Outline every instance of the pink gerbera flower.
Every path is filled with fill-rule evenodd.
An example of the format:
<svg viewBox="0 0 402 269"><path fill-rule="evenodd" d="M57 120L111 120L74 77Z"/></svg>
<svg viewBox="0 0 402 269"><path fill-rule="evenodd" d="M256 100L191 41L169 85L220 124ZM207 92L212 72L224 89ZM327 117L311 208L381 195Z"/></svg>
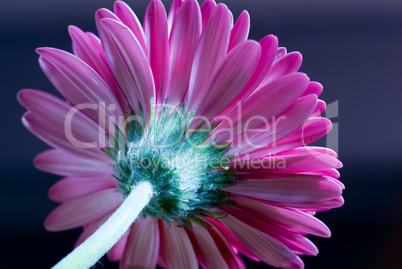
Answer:
<svg viewBox="0 0 402 269"><path fill-rule="evenodd" d="M252 259L283 268L304 268L303 262L298 255L317 255L317 248L304 235L330 237L330 230L314 216L315 212L342 206L342 184L336 179L340 176L335 169L342 167L334 152L326 148L305 146L330 132L331 122L319 116L325 108L325 103L318 99L323 87L298 71L302 60L300 53L287 51L279 46L276 36L269 35L258 42L248 39L249 15L245 10L234 24L232 14L225 5L206 0L201 6L194 0L174 0L168 16L160 0L152 0L146 12L143 26L129 7L122 1L115 2L114 13L105 9L97 10L96 21L99 37L71 25L69 30L73 43L73 54L53 48L38 48L40 67L65 100L39 90L22 90L18 96L20 102L28 111L23 117L23 123L29 130L53 148L38 155L34 164L41 170L63 176L49 191L50 199L62 203L49 214L45 222L46 230L58 231L81 227L85 229L75 245L80 245L105 223L122 212L122 216L133 215L124 229L112 225L112 231L119 234L108 252L109 260L120 261L121 268L153 268L157 265L168 268L225 268L245 268L239 252ZM130 196L145 203L135 202L135 210L128 207Z"/></svg>

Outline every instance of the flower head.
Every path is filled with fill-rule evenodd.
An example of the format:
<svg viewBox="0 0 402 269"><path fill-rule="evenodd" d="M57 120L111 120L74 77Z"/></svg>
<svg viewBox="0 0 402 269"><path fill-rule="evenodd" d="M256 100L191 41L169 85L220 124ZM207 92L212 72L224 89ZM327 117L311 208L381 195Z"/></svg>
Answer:
<svg viewBox="0 0 402 269"><path fill-rule="evenodd" d="M249 15L245 10L234 23L232 14L225 5L206 0L201 6L194 0L174 0L168 16L160 0L152 0L147 9L143 26L125 2L115 1L114 12L104 9L97 10L96 17L98 36L70 25L69 30L73 43L73 54L53 48L38 48L40 67L64 99L36 90L22 90L17 98L28 111L23 118L24 126L53 148L38 155L34 164L41 170L63 176L49 191L50 199L62 203L48 215L45 228L54 232L83 226L84 230L77 242L77 247L103 224L138 184L145 181L152 185L153 196L129 230L107 253L111 260L120 261L122 268L154 268L157 264L169 268L198 268L198 263L205 268L245 268L239 254L282 268L303 268L303 262L297 255L317 255L317 247L303 235L330 236L329 229L314 216L315 212L342 206L342 184L336 179L340 176L335 169L342 167L335 153L327 148L306 146L329 132L332 123L319 115L325 110L325 103L317 99L323 87L298 71L301 64L301 55L278 46L277 37L269 35L258 42L248 39Z"/></svg>

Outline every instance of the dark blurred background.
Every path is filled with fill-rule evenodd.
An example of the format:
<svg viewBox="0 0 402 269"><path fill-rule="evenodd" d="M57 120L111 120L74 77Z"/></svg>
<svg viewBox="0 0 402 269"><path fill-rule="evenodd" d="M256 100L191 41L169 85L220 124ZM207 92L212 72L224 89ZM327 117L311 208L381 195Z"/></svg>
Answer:
<svg viewBox="0 0 402 269"><path fill-rule="evenodd" d="M317 214L331 229L333 236L329 239L311 237L321 251L317 257L303 257L307 268L401 268L402 260L402 157L402 123L402 0L341 0L333 1L311 0L248 0L228 0L223 2L227 4L236 18L244 8L251 14L251 30L250 37L257 40L270 33L278 36L281 46L286 46L289 51L299 50L305 58L301 70L309 75L312 80L320 81L324 86L323 100L334 105L330 116L334 123L338 123L339 144L338 151L344 166L341 170L341 179L346 185L344 207ZM98 7L112 8L113 0L35 0L0 1L0 63L1 125L0 236L0 268L49 268L70 251L81 229L56 233L46 232L43 227L44 218L56 205L47 198L47 190L59 177L37 171L32 164L33 157L48 147L22 127L20 119L25 110L16 102L16 93L23 88L35 88L55 93L54 89L42 73L37 63L36 47L51 46L71 51L71 43L66 28L70 23L88 31L96 31L93 16ZM139 18L143 17L148 0L127 0ZM249 262L249 268L271 268L265 264ZM103 259L105 268L118 268ZM165 6L170 6L170 1L164 1ZM330 139L338 137L335 131ZM336 113L336 100L340 108Z"/></svg>

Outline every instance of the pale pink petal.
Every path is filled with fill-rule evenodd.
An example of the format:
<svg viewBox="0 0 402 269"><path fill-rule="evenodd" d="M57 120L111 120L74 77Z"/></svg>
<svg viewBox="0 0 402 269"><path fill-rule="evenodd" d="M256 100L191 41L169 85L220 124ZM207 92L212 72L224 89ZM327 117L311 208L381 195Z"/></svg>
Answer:
<svg viewBox="0 0 402 269"><path fill-rule="evenodd" d="M216 6L216 2L213 0L207 0L201 5L202 21L202 28L205 28L205 26L209 19L212 13Z"/></svg>
<svg viewBox="0 0 402 269"><path fill-rule="evenodd" d="M189 110L194 109L199 103L199 95L204 96L208 89L208 87L217 69L221 63L225 55L227 50L231 26L230 16L229 11L225 5L219 4L214 10L203 31L197 47L191 72L188 94Z"/></svg>
<svg viewBox="0 0 402 269"><path fill-rule="evenodd" d="M137 219L131 228L130 234L120 267L122 269L149 268L155 268L157 263L158 256L160 243L160 238L158 225L158 221L149 217L145 219Z"/></svg>
<svg viewBox="0 0 402 269"><path fill-rule="evenodd" d="M58 231L72 229L81 226L98 218L108 213L117 207L122 203L123 199L121 194L116 192L114 188L93 193L62 204L52 211L47 217L45 221L45 228L49 231Z"/></svg>
<svg viewBox="0 0 402 269"><path fill-rule="evenodd" d="M108 19L103 19L101 22L103 28L105 32L105 36L102 40L107 58L114 75L116 78L130 105L137 114L138 112L138 104L140 103L144 111L146 117L149 117L150 109L150 99L154 94L154 86L152 72L145 55L138 41L132 32L124 25L114 20Z"/></svg>
<svg viewBox="0 0 402 269"><path fill-rule="evenodd" d="M314 95L308 95L297 100L293 105L273 119L268 122L263 124L255 129L246 132L232 140L232 145L227 154L239 154L239 155L251 152L269 145L291 133L300 127L308 118L314 110L317 102L317 97Z"/></svg>
<svg viewBox="0 0 402 269"><path fill-rule="evenodd" d="M257 87L261 82L267 73L271 66L275 56L275 51L277 50L278 42L277 37L270 35L265 37L259 42L261 47L261 56L258 63L256 68L252 76L247 84L244 88L232 102L224 109L219 113L217 117L229 115L239 104L249 96Z"/></svg>
<svg viewBox="0 0 402 269"><path fill-rule="evenodd" d="M243 11L234 25L232 30L231 31L228 49L228 53L231 50L239 44L247 40L250 28L250 17L247 11Z"/></svg>
<svg viewBox="0 0 402 269"><path fill-rule="evenodd" d="M131 30L136 37L142 48L145 54L146 52L147 54L147 48L145 34L141 25L136 15L132 10L125 2L121 1L116 1L114 5L114 11L117 16L121 21L124 24Z"/></svg>
<svg viewBox="0 0 402 269"><path fill-rule="evenodd" d="M155 85L156 99L157 103L161 104L166 101L169 71L169 56L168 33L167 18L165 8L160 0L152 0L146 11L144 22L144 31L147 39L148 55L149 60L153 73Z"/></svg>
<svg viewBox="0 0 402 269"><path fill-rule="evenodd" d="M254 93L248 98L235 110L226 118L216 131L222 128L225 128L231 131L224 133L220 132L218 139L215 141L218 143L228 140L242 133L255 128L269 121L289 107L297 100L308 84L309 80L305 74L301 73L294 73L280 78L268 84Z"/></svg>
<svg viewBox="0 0 402 269"><path fill-rule="evenodd" d="M200 226L197 224L193 223L192 230L189 234L193 235L195 240L194 245L194 249L198 249L197 257L201 265L205 268L229 268L222 256L212 237L209 232L205 228Z"/></svg>
<svg viewBox="0 0 402 269"><path fill-rule="evenodd" d="M220 112L224 108L241 92L250 79L256 67L261 52L260 45L254 41L245 41L229 52L220 66L216 71L210 86L203 91L200 89L193 95L197 100L198 109L196 114L210 119Z"/></svg>
<svg viewBox="0 0 402 269"><path fill-rule="evenodd" d="M74 26L69 26L68 29L73 42L73 48L74 54L84 61L100 75L110 88L112 90L124 112L129 112L126 99L121 91L119 86L113 75L107 62L102 47L101 49L100 41L93 34L85 33L80 29Z"/></svg>
<svg viewBox="0 0 402 269"><path fill-rule="evenodd" d="M105 173L105 175L84 177L84 176L67 177L57 182L49 189L48 194L49 198L57 202L63 203L91 193L110 188L117 188L117 183L116 179Z"/></svg>
<svg viewBox="0 0 402 269"><path fill-rule="evenodd" d="M170 8L167 19L168 25L168 32L169 36L171 35L172 27L173 27L176 16L177 13L181 6L183 2L183 0L173 0L173 1Z"/></svg>
<svg viewBox="0 0 402 269"><path fill-rule="evenodd" d="M178 227L178 223L172 222L169 227L165 223L163 226L163 245L161 246L164 250L164 257L166 264L167 268L179 268L198 269L198 263L190 240L184 229L182 227Z"/></svg>
<svg viewBox="0 0 402 269"><path fill-rule="evenodd" d="M226 217L219 220L238 238L238 239L242 244L263 261L274 266L284 268L304 268L303 263L299 257L277 240L262 232L253 228L237 219L229 215Z"/></svg>
<svg viewBox="0 0 402 269"><path fill-rule="evenodd" d="M302 61L302 55L298 52L292 52L276 60L272 65L272 66L262 82L260 87L282 76L298 71L301 65Z"/></svg>
<svg viewBox="0 0 402 269"><path fill-rule="evenodd" d="M265 200L280 202L285 202L302 203L329 200L339 197L342 193L342 189L334 182L323 177L313 176L291 176L287 177L260 179L252 179L237 183L223 190L231 193L243 195Z"/></svg>
<svg viewBox="0 0 402 269"><path fill-rule="evenodd" d="M96 121L99 117L99 110L107 116L118 116L123 114L118 101L109 87L97 72L79 58L71 54L64 51L52 48L40 48L36 50L40 55L39 63L44 73L60 93L69 101L74 105L87 104L91 104L96 105L98 109L87 109L84 111ZM109 105L114 105L114 109L109 109ZM101 103L105 103L105 107L102 107Z"/></svg>
<svg viewBox="0 0 402 269"><path fill-rule="evenodd" d="M293 232L303 234L311 234L323 237L330 237L331 234L329 228L322 222L316 218L310 215L297 210L270 205L261 202L254 199L250 199L245 197L232 196L231 199L237 205L245 211L261 219Z"/></svg>
<svg viewBox="0 0 402 269"><path fill-rule="evenodd" d="M201 18L200 9L197 2L194 0L186 0L178 11L175 19L170 37L170 86L169 99L171 104L175 106L181 103L185 97L189 82L193 60L195 52L201 32Z"/></svg>

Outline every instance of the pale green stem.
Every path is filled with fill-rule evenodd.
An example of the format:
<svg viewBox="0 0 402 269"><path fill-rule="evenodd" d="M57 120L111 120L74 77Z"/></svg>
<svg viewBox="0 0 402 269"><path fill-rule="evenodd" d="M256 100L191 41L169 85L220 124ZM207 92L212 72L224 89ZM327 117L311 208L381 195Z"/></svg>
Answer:
<svg viewBox="0 0 402 269"><path fill-rule="evenodd" d="M152 196L153 190L151 184L148 182L143 182L135 186L131 192L121 205L99 229L80 245L53 267L53 269L86 269L92 266L121 238L143 209L149 202Z"/></svg>

